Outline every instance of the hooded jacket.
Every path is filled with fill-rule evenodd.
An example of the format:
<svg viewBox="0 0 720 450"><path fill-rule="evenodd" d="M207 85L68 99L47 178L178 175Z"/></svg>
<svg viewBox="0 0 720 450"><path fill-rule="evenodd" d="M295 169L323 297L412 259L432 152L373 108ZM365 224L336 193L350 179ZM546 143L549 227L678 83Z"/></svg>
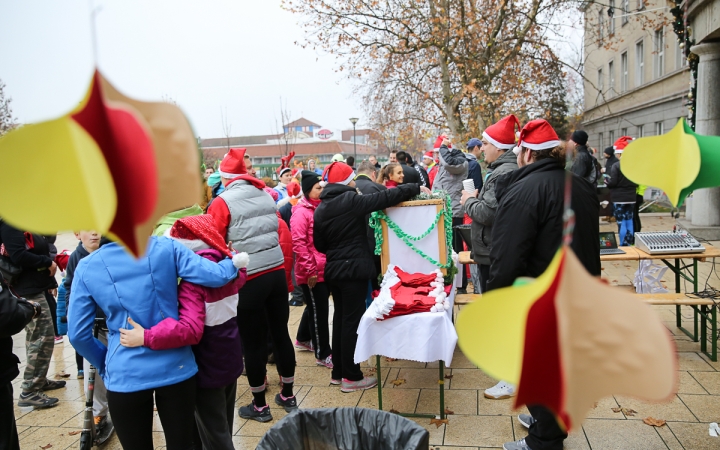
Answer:
<svg viewBox="0 0 720 450"><path fill-rule="evenodd" d="M516 155L511 151L506 151L488 166L488 176L479 193L478 198L468 198L464 206L465 212L472 220L471 228L472 234L472 256L476 263L480 264L489 265L492 233L493 225L497 211L498 203L496 196L496 184L499 177L518 168Z"/></svg>
<svg viewBox="0 0 720 450"><path fill-rule="evenodd" d="M355 188L334 183L324 188L320 197L322 201L314 214L314 228L313 233L315 249L326 255L326 262L324 280L370 280L375 274L373 255L368 246L365 217L372 212L387 208L418 195L420 191L418 184L401 185L394 189L389 189L370 195L360 195Z"/></svg>
<svg viewBox="0 0 720 450"><path fill-rule="evenodd" d="M413 183L418 184L422 184L420 173L413 167L406 163L402 162L398 164L400 164L403 171L404 176L403 180L403 184L411 184Z"/></svg>
<svg viewBox="0 0 720 450"><path fill-rule="evenodd" d="M483 188L483 184L482 170L476 156L469 152L464 154L468 162L468 178L473 179L476 189L480 190Z"/></svg>
<svg viewBox="0 0 720 450"><path fill-rule="evenodd" d="M621 170L619 159L610 169L609 177L606 180L606 186L610 189L611 199L613 203L635 203L638 185L626 178Z"/></svg>
<svg viewBox="0 0 720 450"><path fill-rule="evenodd" d="M51 276L49 270L55 258L50 255L51 247L45 237L32 233L32 248L28 248L25 233L0 220L0 238L7 252L12 263L23 269L11 287L15 294L22 297L36 296L47 290L57 288L57 282L55 277Z"/></svg>
<svg viewBox="0 0 720 450"><path fill-rule="evenodd" d="M369 195L386 190L387 190L387 187L373 181L365 174L359 174L355 180L357 189L364 195ZM373 229L369 225L370 214L368 214L365 220L368 239L368 244L372 254L374 254L376 243Z"/></svg>
<svg viewBox="0 0 720 450"><path fill-rule="evenodd" d="M491 263L488 290L511 286L518 277L538 277L546 270L561 245L563 230L564 194L566 171L555 160L545 159L498 177L496 188L496 194L499 203L492 234ZM584 180L573 174L571 203L576 219L571 247L590 275L600 276L599 215L599 201L594 188Z"/></svg>
<svg viewBox="0 0 720 450"><path fill-rule="evenodd" d="M226 259L216 264L197 255L176 241L163 237L151 237L146 255L137 260L117 243L107 244L80 261L74 277L68 315L68 336L73 347L98 369L109 392L133 392L175 384L188 379L198 371L190 346L158 351L145 347L132 348L121 346L119 328L129 328L127 318L131 317L146 330L168 317L178 320L178 279L209 287L220 287L235 279L238 273L231 260ZM93 337L92 332L97 306L107 315L108 347Z"/></svg>
<svg viewBox="0 0 720 450"><path fill-rule="evenodd" d="M307 284L310 277L316 275L318 282L324 282L325 255L321 253L315 248L313 232L314 226L314 214L316 207L307 198L303 197L293 209L293 213L291 219L291 224L292 246L295 257L295 275L297 284Z"/></svg>
<svg viewBox="0 0 720 450"><path fill-rule="evenodd" d="M463 218L463 208L460 201L462 196L461 192L463 188L462 181L466 179L468 174L468 163L464 153L458 149L449 149L446 145L441 145L439 153L439 168L433 183L433 190L443 190L450 196L452 205L452 214L453 218Z"/></svg>

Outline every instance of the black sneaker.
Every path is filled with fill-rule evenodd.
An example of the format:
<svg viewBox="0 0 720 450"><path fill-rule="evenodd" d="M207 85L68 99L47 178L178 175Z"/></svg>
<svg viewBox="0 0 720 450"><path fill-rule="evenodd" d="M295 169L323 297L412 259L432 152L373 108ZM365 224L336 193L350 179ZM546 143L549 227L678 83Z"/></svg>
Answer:
<svg viewBox="0 0 720 450"><path fill-rule="evenodd" d="M286 398L281 395L279 392L275 397L275 403L278 405L284 407L285 411L289 413L293 411L298 409L296 398L294 395L290 397Z"/></svg>
<svg viewBox="0 0 720 450"><path fill-rule="evenodd" d="M45 391L53 390L63 388L66 386L66 382L61 380L57 381L46 379L46 383L42 390Z"/></svg>
<svg viewBox="0 0 720 450"><path fill-rule="evenodd" d="M302 300L297 299L293 298L294 299L289 300L289 306L303 306L304 304Z"/></svg>
<svg viewBox="0 0 720 450"><path fill-rule="evenodd" d="M39 409L55 406L58 404L58 399L49 397L42 391L33 391L35 392L21 393L18 403L18 407L33 407Z"/></svg>
<svg viewBox="0 0 720 450"><path fill-rule="evenodd" d="M467 294L467 290L464 288L457 288L456 294L461 295Z"/></svg>
<svg viewBox="0 0 720 450"><path fill-rule="evenodd" d="M241 418L246 419L254 420L260 422L268 422L273 420L268 404L259 409L255 406L254 401L250 405L244 406L239 408L238 413Z"/></svg>

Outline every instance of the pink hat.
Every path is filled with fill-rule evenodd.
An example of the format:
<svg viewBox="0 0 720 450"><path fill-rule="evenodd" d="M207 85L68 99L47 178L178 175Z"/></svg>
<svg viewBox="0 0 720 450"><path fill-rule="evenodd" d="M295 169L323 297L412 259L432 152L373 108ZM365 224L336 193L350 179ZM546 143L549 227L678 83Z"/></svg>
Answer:
<svg viewBox="0 0 720 450"><path fill-rule="evenodd" d="M496 147L500 149L512 149L515 145L515 127L520 128L519 121L515 115L510 115L503 118L496 123L486 128L482 135L487 140Z"/></svg>
<svg viewBox="0 0 720 450"><path fill-rule="evenodd" d="M247 170L244 162L244 158L246 150L245 148L231 148L222 161L219 168L219 172L222 178L231 179L244 174L247 174Z"/></svg>
<svg viewBox="0 0 720 450"><path fill-rule="evenodd" d="M333 162L324 169L322 176L324 181L328 183L336 183L346 185L355 178L355 174L350 166L341 162Z"/></svg>
<svg viewBox="0 0 720 450"><path fill-rule="evenodd" d="M273 189L266 186L262 189L271 196L275 202L277 202L279 198L279 195L277 191Z"/></svg>
<svg viewBox="0 0 720 450"><path fill-rule="evenodd" d="M529 122L522 128L519 139L518 147L525 147L535 151L550 149L554 148L562 143L552 127L545 119L537 119Z"/></svg>
<svg viewBox="0 0 720 450"><path fill-rule="evenodd" d="M625 148L633 139L632 137L627 136L623 136L619 138L618 138L613 145L613 149L615 150L615 153L623 153L623 152Z"/></svg>

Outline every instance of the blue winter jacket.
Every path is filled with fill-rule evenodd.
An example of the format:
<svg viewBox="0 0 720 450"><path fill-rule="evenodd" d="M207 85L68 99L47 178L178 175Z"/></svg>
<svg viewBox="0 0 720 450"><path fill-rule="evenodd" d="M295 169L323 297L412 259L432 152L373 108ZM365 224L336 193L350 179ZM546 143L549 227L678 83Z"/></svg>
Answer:
<svg viewBox="0 0 720 450"><path fill-rule="evenodd" d="M178 278L207 287L220 287L234 279L238 272L229 258L217 264L199 256L176 241L163 237L151 237L146 256L136 260L117 243L106 244L79 262L72 285L68 316L68 336L74 348L99 370L108 390L116 392L131 392L171 385L188 379L198 371L190 346L155 351L145 347L128 348L120 345L120 328L132 328L128 322L128 316L147 330L167 317L178 319ZM92 333L97 304L107 316L108 347L93 337Z"/></svg>

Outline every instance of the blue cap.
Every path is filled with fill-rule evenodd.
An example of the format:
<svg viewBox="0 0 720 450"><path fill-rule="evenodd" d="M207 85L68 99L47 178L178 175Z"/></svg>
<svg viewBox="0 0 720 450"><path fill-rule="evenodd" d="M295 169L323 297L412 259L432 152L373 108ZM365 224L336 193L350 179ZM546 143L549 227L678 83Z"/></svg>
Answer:
<svg viewBox="0 0 720 450"><path fill-rule="evenodd" d="M476 138L473 138L468 141L467 146L468 149L472 148L476 146L482 146L482 142L480 139Z"/></svg>

